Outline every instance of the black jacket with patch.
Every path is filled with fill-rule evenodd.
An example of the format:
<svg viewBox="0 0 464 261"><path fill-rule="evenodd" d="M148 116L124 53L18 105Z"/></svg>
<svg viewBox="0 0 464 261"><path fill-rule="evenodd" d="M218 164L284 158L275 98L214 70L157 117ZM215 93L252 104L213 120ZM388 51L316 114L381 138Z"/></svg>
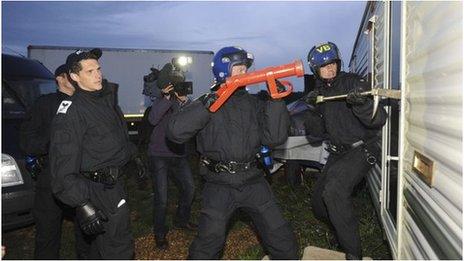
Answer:
<svg viewBox="0 0 464 261"><path fill-rule="evenodd" d="M53 119L56 114L58 107L62 101L71 98L66 94L58 91L56 92L41 96L37 100L28 112L25 120L22 124L20 130L20 148L27 154L37 156L42 156L48 154L50 138L50 129Z"/></svg>
<svg viewBox="0 0 464 261"><path fill-rule="evenodd" d="M115 93L104 84L102 90L90 92L77 88L75 93L69 100L61 103L52 125L50 152L50 162L52 177L52 188L55 195L63 202L73 207L80 205L89 200L89 181L79 172L86 171L93 171L108 167L120 167L126 164L136 153L136 148L129 140L127 129L121 110L115 102Z"/></svg>
<svg viewBox="0 0 464 261"><path fill-rule="evenodd" d="M50 130L53 119L61 102L71 97L66 94L57 90L57 92L41 96L35 102L28 112L25 119L20 128L20 147L25 154L40 157L44 157L45 161L45 169L43 169L37 179L37 186L42 187L50 187L50 177L48 165L48 158L50 139Z"/></svg>

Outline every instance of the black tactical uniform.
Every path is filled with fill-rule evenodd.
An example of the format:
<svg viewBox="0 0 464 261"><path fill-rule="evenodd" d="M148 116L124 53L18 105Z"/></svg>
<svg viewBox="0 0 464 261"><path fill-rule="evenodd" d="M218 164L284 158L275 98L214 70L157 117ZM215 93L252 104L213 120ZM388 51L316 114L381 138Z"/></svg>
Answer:
<svg viewBox="0 0 464 261"><path fill-rule="evenodd" d="M106 174L110 174L116 181L121 174L121 167L135 155L135 147L129 140L126 127L122 113L115 103L114 92L103 83L103 89L91 92L76 88L75 94L67 101L62 102L53 123L51 141L50 162L52 174L52 187L55 194L61 201L73 207L78 207L89 202L106 215L108 221L103 223L104 233L96 235L92 242L91 259L133 259L134 244L130 229L130 223L129 210L123 186L119 181L112 185L114 180L108 180Z"/></svg>
<svg viewBox="0 0 464 261"><path fill-rule="evenodd" d="M380 137L378 135L386 120L386 112L381 106L372 120L373 100L367 97L358 104L351 104L345 100L330 101L317 104L315 113L308 117L306 124L309 133L316 136L325 136L330 140L329 150L330 154L321 176L315 185L312 200L313 210L318 218L329 221L335 230L338 241L345 252L357 257L361 257L361 244L358 229L358 220L353 210L351 195L354 188L363 178L373 166L378 158ZM318 79L315 91L312 96L320 95L331 96L345 94L356 89L359 92L370 89L366 81L355 74L340 72L334 80L329 84Z"/></svg>
<svg viewBox="0 0 464 261"><path fill-rule="evenodd" d="M41 158L42 169L37 177L33 211L34 219L36 228L35 241L34 259L59 259L59 254L61 243L61 230L63 214L73 215L72 209L55 199L52 193L50 168L48 162L48 156L50 140L50 127L59 105L63 100L71 98L66 94L57 90L57 92L39 97L28 113L26 119L21 126L20 133L20 144L21 148L26 154ZM77 259L86 259L90 244L85 239L79 227L77 225L75 229Z"/></svg>
<svg viewBox="0 0 464 261"><path fill-rule="evenodd" d="M169 123L167 137L177 143L184 143L197 134L197 148L201 155L204 163L200 169L201 175L205 178L206 183L202 193L202 208L199 223L199 233L190 246L189 258L198 259L219 259L226 237L226 226L233 212L238 208L245 210L252 218L257 228L265 246L271 257L275 259L298 259L298 248L295 237L288 222L284 219L269 185L263 177L263 172L256 167L256 155L261 145L275 146L285 142L290 122L284 102L280 101L259 101L242 89L235 92L223 106L216 113L210 113L199 100L185 107L179 112L173 115Z"/></svg>

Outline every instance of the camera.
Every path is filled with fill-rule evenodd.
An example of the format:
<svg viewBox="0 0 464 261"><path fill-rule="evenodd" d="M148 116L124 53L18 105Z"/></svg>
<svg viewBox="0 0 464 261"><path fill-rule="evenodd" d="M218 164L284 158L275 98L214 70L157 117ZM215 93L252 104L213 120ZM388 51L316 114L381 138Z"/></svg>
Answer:
<svg viewBox="0 0 464 261"><path fill-rule="evenodd" d="M193 85L191 81L186 81L184 82L180 82L173 84L174 88L174 91L180 96L184 96L188 95L193 94Z"/></svg>
<svg viewBox="0 0 464 261"><path fill-rule="evenodd" d="M157 82L158 89L162 89L170 84L174 86L173 91L177 93L178 95L183 96L188 95L193 93L193 84L189 81L185 81L185 77L183 72L179 66L175 65L176 64L172 62L164 65L160 72Z"/></svg>
<svg viewBox="0 0 464 261"><path fill-rule="evenodd" d="M143 87L143 94L150 97L155 97L161 95L161 94L157 87L156 86L156 80L158 79L160 72L158 69L152 67L150 70L151 72L148 74L143 76L143 82L144 80Z"/></svg>
<svg viewBox="0 0 464 261"><path fill-rule="evenodd" d="M185 81L184 71L181 69L185 66L191 63L192 61L191 57L177 57L179 58L174 58L169 62L163 66L164 67L160 70L152 67L149 74L143 76L144 85L143 86L143 94L152 97L162 97L161 89L163 89L170 84L173 85L173 92L175 92L180 96L184 96L188 95L193 94L193 83L190 81Z"/></svg>
<svg viewBox="0 0 464 261"><path fill-rule="evenodd" d="M160 72L158 69L152 67L151 69L150 67L150 71L152 71L147 75L143 76L144 83L145 82L153 82L157 80Z"/></svg>

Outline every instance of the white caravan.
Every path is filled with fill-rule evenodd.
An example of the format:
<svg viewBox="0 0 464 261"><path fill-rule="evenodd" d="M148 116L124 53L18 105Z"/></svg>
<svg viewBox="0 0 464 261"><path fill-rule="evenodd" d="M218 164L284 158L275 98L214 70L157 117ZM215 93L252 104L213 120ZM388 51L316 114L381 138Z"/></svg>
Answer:
<svg viewBox="0 0 464 261"><path fill-rule="evenodd" d="M351 72L356 72L370 79L373 88L394 89L401 89L401 100L383 100L388 104L389 118L383 130L382 155L381 166L377 166L368 177L369 188L390 245L393 259L462 259L462 95L463 91L462 64L462 31L463 9L462 2L418 1L393 2L387 1L373 1L367 3L355 43L349 66Z"/></svg>

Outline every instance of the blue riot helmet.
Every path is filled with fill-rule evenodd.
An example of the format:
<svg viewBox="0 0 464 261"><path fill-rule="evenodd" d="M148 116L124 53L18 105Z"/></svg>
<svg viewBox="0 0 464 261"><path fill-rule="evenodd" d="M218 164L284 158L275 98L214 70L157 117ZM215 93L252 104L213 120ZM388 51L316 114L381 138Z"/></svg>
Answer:
<svg viewBox="0 0 464 261"><path fill-rule="evenodd" d="M214 76L216 84L224 82L226 78L230 76L232 66L244 64L249 68L252 64L254 59L252 54L247 52L239 47L224 47L217 52L213 58L212 64L212 69Z"/></svg>
<svg viewBox="0 0 464 261"><path fill-rule="evenodd" d="M315 76L319 78L319 68L331 63L336 62L338 66L337 67L337 76L341 69L341 62L340 53L338 47L334 43L330 42L325 43L321 44L315 46L309 51L307 59L308 59L308 64L311 70Z"/></svg>

